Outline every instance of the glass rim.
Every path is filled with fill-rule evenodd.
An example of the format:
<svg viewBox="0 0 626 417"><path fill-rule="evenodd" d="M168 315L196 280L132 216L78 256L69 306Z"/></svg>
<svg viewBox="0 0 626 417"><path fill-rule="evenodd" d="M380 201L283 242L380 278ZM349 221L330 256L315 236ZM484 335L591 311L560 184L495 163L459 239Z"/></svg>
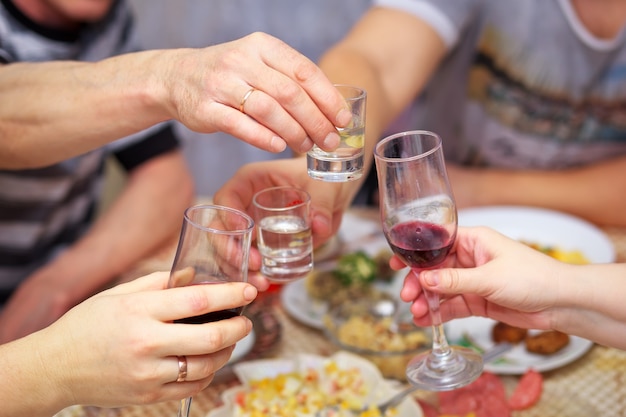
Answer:
<svg viewBox="0 0 626 417"><path fill-rule="evenodd" d="M218 234L231 235L243 235L249 233L251 233L255 225L253 218L246 213L240 210L220 205L208 204L200 204L198 205L191 206L184 210L184 220L195 227L201 230ZM190 216L191 213L200 210L212 210L218 212L228 212L237 215L241 218L246 221L248 226L245 228L230 230L219 229L200 224L196 221L192 220Z"/></svg>
<svg viewBox="0 0 626 417"><path fill-rule="evenodd" d="M432 131L424 130L412 130L410 131L404 131L389 135L384 138L377 143L374 149L374 155L376 159L387 162L410 161L424 158L433 154L442 148L442 140L440 136ZM415 155L404 157L389 157L381 155L380 151L384 145L393 140L402 137L409 136L412 135L422 135L434 137L436 140L436 144L432 149Z"/></svg>
<svg viewBox="0 0 626 417"><path fill-rule="evenodd" d="M311 200L311 196L307 191L297 187L287 185L285 186L280 186L270 187L262 190L255 193L253 197L252 202L255 207L263 210L280 211L286 211L301 207L309 204ZM271 207L262 204L258 202L257 198L262 194L266 192L280 190L282 189L285 190L292 190L297 192L306 198L298 203L283 207Z"/></svg>
<svg viewBox="0 0 626 417"><path fill-rule="evenodd" d="M354 90L359 93L357 94L356 94L352 97L345 97L343 98L347 101L355 101L361 99L367 98L367 92L364 88L349 84L338 83L334 83L333 86L336 88L349 88Z"/></svg>

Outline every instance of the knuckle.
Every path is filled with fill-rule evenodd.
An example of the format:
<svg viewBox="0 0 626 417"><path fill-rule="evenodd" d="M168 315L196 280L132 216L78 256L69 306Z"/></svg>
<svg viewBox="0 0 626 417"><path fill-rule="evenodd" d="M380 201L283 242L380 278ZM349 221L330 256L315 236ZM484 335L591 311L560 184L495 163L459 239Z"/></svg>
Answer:
<svg viewBox="0 0 626 417"><path fill-rule="evenodd" d="M302 82L306 82L311 79L315 78L318 73L318 67L311 61L307 59L303 59L302 61L298 62L294 69L294 76L297 80Z"/></svg>
<svg viewBox="0 0 626 417"><path fill-rule="evenodd" d="M261 94L258 94L256 98L255 97L253 112L255 117L264 119L269 117L276 113L276 109L271 101L269 100L262 99Z"/></svg>
<svg viewBox="0 0 626 417"><path fill-rule="evenodd" d="M225 339L223 332L222 326L217 325L205 334L205 340L208 350L213 352L222 349Z"/></svg>
<svg viewBox="0 0 626 417"><path fill-rule="evenodd" d="M445 284L447 288L454 292L459 288L460 284L460 278L459 274L457 270L452 269L452 270L441 271L441 281Z"/></svg>

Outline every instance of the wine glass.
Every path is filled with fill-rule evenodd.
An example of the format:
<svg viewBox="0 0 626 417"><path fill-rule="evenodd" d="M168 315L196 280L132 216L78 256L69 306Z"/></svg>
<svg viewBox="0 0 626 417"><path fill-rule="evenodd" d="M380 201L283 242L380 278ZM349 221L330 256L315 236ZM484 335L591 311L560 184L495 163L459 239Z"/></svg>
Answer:
<svg viewBox="0 0 626 417"><path fill-rule="evenodd" d="M248 261L254 224L253 219L245 213L227 207L212 205L199 205L188 208L185 212L179 242L170 275L168 287L175 287L205 284L214 284L239 281L247 282ZM227 319L241 314L244 307L240 307L177 320L177 323L199 324ZM192 399L192 396L181 400L177 417L188 417Z"/></svg>
<svg viewBox="0 0 626 417"><path fill-rule="evenodd" d="M408 265L417 278L420 270L433 269L442 266L455 240L457 228L457 215L455 202L447 176L440 137L434 133L426 131L408 131L388 136L378 143L374 151L380 194L380 210L384 234L394 253ZM471 383L481 374L483 366L481 356L473 350L449 345L445 336L439 308L439 296L429 291L424 291L428 303L432 321L433 345L431 350L417 356L408 363L406 374L409 382L426 390L437 391L451 390Z"/></svg>

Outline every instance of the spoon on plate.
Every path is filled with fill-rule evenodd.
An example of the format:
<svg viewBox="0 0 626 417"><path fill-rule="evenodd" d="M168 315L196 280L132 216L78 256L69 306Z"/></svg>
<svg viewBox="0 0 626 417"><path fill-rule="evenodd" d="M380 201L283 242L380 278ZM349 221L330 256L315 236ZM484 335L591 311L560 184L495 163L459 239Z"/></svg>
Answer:
<svg viewBox="0 0 626 417"><path fill-rule="evenodd" d="M384 415L387 410L400 404L403 399L420 388L416 386L410 385L387 400L377 405L380 415ZM503 342L495 345L483 353L482 357L484 363L488 363L498 358L510 350L513 346L512 344ZM315 414L316 417L327 417L331 415L336 415L339 410L338 406L333 406L322 409ZM355 416L357 416L369 409L370 405L367 405L359 409L344 410Z"/></svg>

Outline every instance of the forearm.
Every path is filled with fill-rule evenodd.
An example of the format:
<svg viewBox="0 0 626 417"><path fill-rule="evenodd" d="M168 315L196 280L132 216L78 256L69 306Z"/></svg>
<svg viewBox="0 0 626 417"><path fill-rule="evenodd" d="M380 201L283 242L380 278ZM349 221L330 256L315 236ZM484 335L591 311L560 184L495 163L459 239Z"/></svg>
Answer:
<svg viewBox="0 0 626 417"><path fill-rule="evenodd" d="M367 98L365 156L366 172L373 163L373 149L388 127L421 92L438 64L446 53L446 48L436 32L423 21L407 13L385 8L372 8L357 24L343 40L325 53L320 60L319 65L331 81L359 86L367 92ZM395 34L404 33L400 40Z"/></svg>
<svg viewBox="0 0 626 417"><path fill-rule="evenodd" d="M626 182L618 180L626 174L626 157L620 157L612 160L574 169L547 171L539 171L523 170L517 171L477 168L465 168L451 179L455 194L458 194L460 206L511 205L537 206L569 213L578 216L598 225L626 226L626 201L623 197L626 193Z"/></svg>
<svg viewBox="0 0 626 417"><path fill-rule="evenodd" d="M564 332L581 336L595 341L602 344L620 349L626 349L626 308L624 302L624 294L626 294L626 265L622 264L570 266L560 278L560 290L564 296L557 298L557 306L554 323L555 328Z"/></svg>
<svg viewBox="0 0 626 417"><path fill-rule="evenodd" d="M163 51L151 51L119 56L94 63L66 61L39 63L17 63L0 66L0 168L15 169L44 166L98 147L113 140L141 130L170 117L162 103L166 88L153 71L157 68L167 73L168 60Z"/></svg>
<svg viewBox="0 0 626 417"><path fill-rule="evenodd" d="M56 339L45 340L46 329L9 343L0 345L0 376L0 404L2 404L2 415L17 417L49 417L72 403L64 395L70 393L65 391L66 387L54 372L48 372L48 366L57 360L52 359L57 351ZM43 355L49 355L45 359Z"/></svg>

